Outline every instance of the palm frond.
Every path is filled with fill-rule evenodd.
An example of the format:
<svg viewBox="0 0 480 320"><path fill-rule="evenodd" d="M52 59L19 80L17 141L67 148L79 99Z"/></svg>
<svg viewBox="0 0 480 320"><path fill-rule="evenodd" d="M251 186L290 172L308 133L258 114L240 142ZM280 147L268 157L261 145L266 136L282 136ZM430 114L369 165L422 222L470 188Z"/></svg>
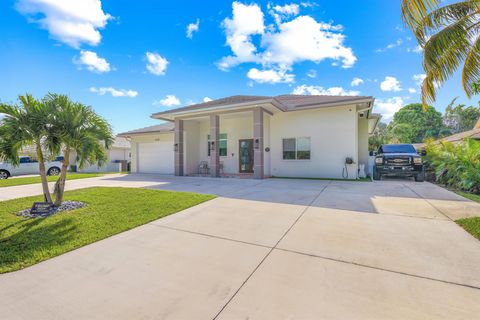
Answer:
<svg viewBox="0 0 480 320"><path fill-rule="evenodd" d="M474 94L473 89L473 83L476 83L480 78L480 35L478 35L473 45L467 54L465 60L464 66L462 72L462 85L466 93L469 98Z"/></svg>

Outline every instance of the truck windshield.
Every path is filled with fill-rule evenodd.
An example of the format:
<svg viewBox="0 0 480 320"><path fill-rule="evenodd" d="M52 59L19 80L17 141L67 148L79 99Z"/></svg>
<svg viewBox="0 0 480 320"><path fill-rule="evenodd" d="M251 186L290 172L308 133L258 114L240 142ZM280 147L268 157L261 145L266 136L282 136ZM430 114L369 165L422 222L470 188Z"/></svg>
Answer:
<svg viewBox="0 0 480 320"><path fill-rule="evenodd" d="M411 145L407 144L403 145L385 145L381 146L379 152L382 153L416 153L416 152L415 148Z"/></svg>

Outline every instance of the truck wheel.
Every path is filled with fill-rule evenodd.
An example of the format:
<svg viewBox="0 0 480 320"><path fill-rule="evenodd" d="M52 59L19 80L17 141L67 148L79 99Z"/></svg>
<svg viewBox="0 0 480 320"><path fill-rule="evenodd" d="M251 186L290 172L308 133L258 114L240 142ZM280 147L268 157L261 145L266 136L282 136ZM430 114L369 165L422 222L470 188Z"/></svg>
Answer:
<svg viewBox="0 0 480 320"><path fill-rule="evenodd" d="M373 169L373 179L376 180L381 180L381 174L378 172L377 171L375 167Z"/></svg>
<svg viewBox="0 0 480 320"><path fill-rule="evenodd" d="M418 173L415 177L415 181L418 182L424 182L425 178L425 173L422 169L422 172Z"/></svg>
<svg viewBox="0 0 480 320"><path fill-rule="evenodd" d="M47 175L52 176L56 176L60 174L60 169L57 167L52 167L48 170Z"/></svg>
<svg viewBox="0 0 480 320"><path fill-rule="evenodd" d="M8 171L4 170L0 170L0 180L7 179L10 175Z"/></svg>

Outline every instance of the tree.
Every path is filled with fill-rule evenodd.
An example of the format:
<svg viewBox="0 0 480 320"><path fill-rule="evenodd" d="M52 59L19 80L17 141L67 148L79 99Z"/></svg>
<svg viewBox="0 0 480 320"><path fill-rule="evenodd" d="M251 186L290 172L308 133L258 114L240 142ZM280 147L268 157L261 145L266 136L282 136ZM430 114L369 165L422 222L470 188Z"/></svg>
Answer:
<svg viewBox="0 0 480 320"><path fill-rule="evenodd" d="M478 17L480 10L480 0L467 0L441 5L441 0L402 0L401 8L403 20L413 32L419 44L423 49L423 67L427 76L422 84L422 105L425 110L428 103L435 101L437 89L460 68L463 62L461 77L462 87L469 98L477 91L476 84L480 77L480 23Z"/></svg>
<svg viewBox="0 0 480 320"><path fill-rule="evenodd" d="M383 122L379 122L376 127L372 135L370 135L369 140L369 150L374 150L374 151L378 149L380 145L388 143L387 132L387 124Z"/></svg>
<svg viewBox="0 0 480 320"><path fill-rule="evenodd" d="M432 106L428 106L424 112L421 104L418 103L414 104L410 104L403 107L396 113L387 128L388 135L391 142L400 143L420 143L429 138L438 138L450 134L449 130L444 126L441 113L435 110Z"/></svg>
<svg viewBox="0 0 480 320"><path fill-rule="evenodd" d="M51 148L58 153L63 153L64 160L62 164L60 176L56 182L54 190L55 198L55 205L58 206L62 203L65 186L66 175L68 170L70 156L75 152L80 169L87 164L96 164L100 166L107 160L106 151L111 145L114 139L111 128L107 121L94 112L92 108L83 104L71 101L67 95L50 94L44 99L45 103L52 112L51 123L47 140L51 144Z"/></svg>
<svg viewBox="0 0 480 320"><path fill-rule="evenodd" d="M50 146L46 141L49 126L50 114L49 109L43 101L38 101L29 94L19 96L19 104L0 104L0 114L4 114L4 118L1 120L0 133L0 158L8 161L15 165L19 165L19 151L24 147L33 145L35 147L38 163L44 197L46 202L53 203L49 192L45 166L46 155L44 153L45 150L50 151Z"/></svg>
<svg viewBox="0 0 480 320"><path fill-rule="evenodd" d="M480 107L469 106L467 107L462 104L458 104L454 107L455 98L447 107L445 111L444 120L445 125L450 129L452 133L457 133L462 132L473 129L474 126L480 117Z"/></svg>

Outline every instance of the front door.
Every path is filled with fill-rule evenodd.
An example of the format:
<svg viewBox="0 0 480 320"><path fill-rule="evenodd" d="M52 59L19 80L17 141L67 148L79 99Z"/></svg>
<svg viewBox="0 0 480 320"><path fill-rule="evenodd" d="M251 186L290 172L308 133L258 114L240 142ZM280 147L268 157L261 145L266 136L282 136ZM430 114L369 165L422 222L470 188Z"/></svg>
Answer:
<svg viewBox="0 0 480 320"><path fill-rule="evenodd" d="M253 139L243 139L239 140L239 172L242 173L252 173L253 171L254 160Z"/></svg>

